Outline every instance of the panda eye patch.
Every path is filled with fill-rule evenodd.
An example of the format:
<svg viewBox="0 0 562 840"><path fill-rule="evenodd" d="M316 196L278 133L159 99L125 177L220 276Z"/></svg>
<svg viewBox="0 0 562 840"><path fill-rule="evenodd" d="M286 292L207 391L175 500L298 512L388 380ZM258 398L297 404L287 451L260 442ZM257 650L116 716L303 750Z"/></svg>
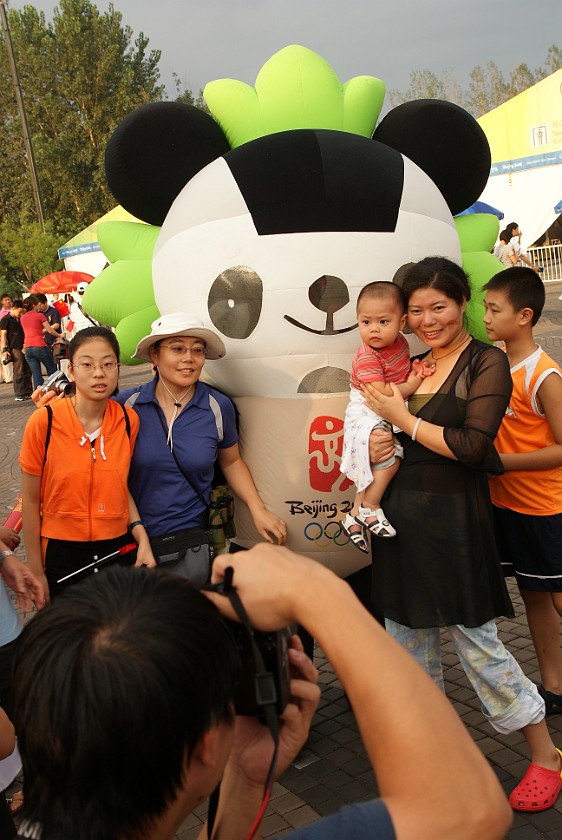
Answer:
<svg viewBox="0 0 562 840"><path fill-rule="evenodd" d="M208 307L209 315L215 327L224 335L230 338L244 339L250 336L260 320L263 298L263 284L261 279L253 269L247 266L235 266L225 270L218 275L211 286L208 297Z"/></svg>

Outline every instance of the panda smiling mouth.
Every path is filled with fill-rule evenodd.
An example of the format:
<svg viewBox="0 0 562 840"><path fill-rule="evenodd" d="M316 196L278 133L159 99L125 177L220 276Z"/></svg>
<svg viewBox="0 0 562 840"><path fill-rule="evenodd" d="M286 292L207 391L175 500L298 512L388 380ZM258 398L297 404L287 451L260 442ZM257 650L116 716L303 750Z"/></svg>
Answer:
<svg viewBox="0 0 562 840"><path fill-rule="evenodd" d="M326 314L326 324L323 330L314 329L300 322L288 315L284 316L285 320L298 328L317 335L336 335L349 332L357 328L357 322L342 329L334 329L333 319L335 314L349 304L349 290L341 278L329 275L323 275L315 280L308 289L308 296L311 304L318 310Z"/></svg>
<svg viewBox="0 0 562 840"><path fill-rule="evenodd" d="M326 319L326 327L322 330L314 329L301 323L290 316L286 315L284 317L287 321L298 328L317 335L336 335L349 332L357 328L357 324L354 324L348 327L341 329L334 329L333 324L333 317L329 314Z"/></svg>

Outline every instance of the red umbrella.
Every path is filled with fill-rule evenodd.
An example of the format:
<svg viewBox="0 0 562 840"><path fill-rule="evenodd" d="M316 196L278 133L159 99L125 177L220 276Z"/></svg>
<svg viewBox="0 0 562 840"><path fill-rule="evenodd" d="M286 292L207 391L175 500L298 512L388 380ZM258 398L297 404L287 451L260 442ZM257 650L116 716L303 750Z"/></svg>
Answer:
<svg viewBox="0 0 562 840"><path fill-rule="evenodd" d="M41 292L45 294L51 294L68 292L76 289L77 285L84 282L89 283L94 279L93 276L83 272L73 271L57 271L49 274L43 277L31 286L30 292Z"/></svg>

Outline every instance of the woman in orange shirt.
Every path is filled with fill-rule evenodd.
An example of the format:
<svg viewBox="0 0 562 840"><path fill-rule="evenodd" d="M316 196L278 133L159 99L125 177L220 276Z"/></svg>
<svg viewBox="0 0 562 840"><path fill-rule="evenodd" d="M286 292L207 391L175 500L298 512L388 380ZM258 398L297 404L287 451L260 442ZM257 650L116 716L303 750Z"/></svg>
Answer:
<svg viewBox="0 0 562 840"><path fill-rule="evenodd" d="M127 486L130 461L140 422L135 412L116 403L111 397L117 390L119 367L119 345L113 333L104 327L91 327L79 332L69 345L69 376L74 385L72 393L41 408L30 417L25 428L19 460L23 474L23 516L24 538L29 565L40 581L46 602L67 583L62 578L136 541L138 545L136 565L155 565L147 535ZM83 576L78 574L67 579L73 583ZM128 553L128 562L135 556Z"/></svg>

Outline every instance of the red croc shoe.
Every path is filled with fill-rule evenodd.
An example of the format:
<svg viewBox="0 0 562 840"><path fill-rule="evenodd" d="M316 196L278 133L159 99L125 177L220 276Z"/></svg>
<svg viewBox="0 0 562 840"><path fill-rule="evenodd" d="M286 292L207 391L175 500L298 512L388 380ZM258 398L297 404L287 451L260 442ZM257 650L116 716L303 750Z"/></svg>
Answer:
<svg viewBox="0 0 562 840"><path fill-rule="evenodd" d="M509 795L509 803L514 810L525 812L538 812L546 810L554 805L562 788L562 775L560 771L551 770L531 763L522 780ZM562 752L557 749L558 754L562 757Z"/></svg>

